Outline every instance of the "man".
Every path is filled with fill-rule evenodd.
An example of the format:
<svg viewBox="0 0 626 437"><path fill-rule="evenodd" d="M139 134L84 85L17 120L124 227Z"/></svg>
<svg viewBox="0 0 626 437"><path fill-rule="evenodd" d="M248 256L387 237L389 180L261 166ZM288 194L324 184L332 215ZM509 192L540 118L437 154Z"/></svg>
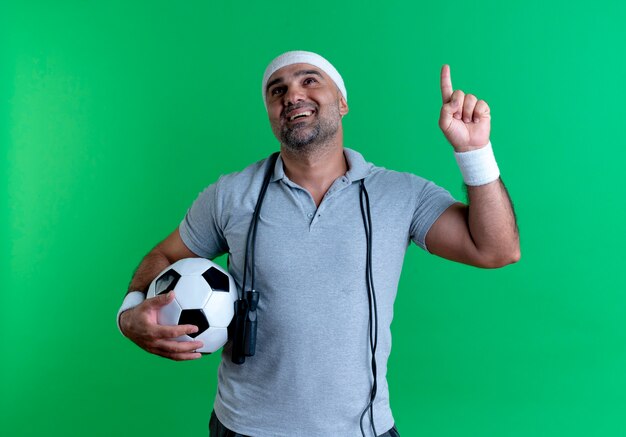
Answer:
<svg viewBox="0 0 626 437"><path fill-rule="evenodd" d="M468 188L469 206L456 202L445 190L417 176L385 170L367 163L359 153L343 147L342 117L348 113L347 92L341 76L327 60L311 52L288 52L275 59L266 69L262 90L272 130L280 143L280 156L273 168L259 220L255 262L256 282L259 293L257 352L242 365L231 363L232 344L225 345L219 372L218 391L211 420L211 435L286 436L340 436L373 435L398 436L389 406L386 367L391 341L390 327L394 300L405 251L411 240L432 253L451 260L486 268L500 267L519 260L519 242L514 213L490 148L490 111L487 103L452 87L449 67L444 65L441 72L442 105L439 125L454 150ZM197 330L194 326L157 326L156 313L174 298L172 293L144 301L144 294L153 278L168 265L184 257L212 257L229 253L229 271L242 288L246 237L268 162L264 160L236 173L223 176L199 195L179 227L145 257L133 278L118 320L123 334L149 352L176 360L200 359L199 342L180 343L170 339ZM365 187L371 210L371 289L375 289L377 349L367 343L372 322L366 274L368 248L360 206Z"/></svg>

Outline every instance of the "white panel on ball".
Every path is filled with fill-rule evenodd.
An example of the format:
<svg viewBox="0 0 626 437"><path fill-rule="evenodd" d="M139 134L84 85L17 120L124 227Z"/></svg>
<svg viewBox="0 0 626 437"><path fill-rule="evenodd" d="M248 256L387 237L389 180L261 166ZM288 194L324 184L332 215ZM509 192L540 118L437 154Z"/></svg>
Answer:
<svg viewBox="0 0 626 437"><path fill-rule="evenodd" d="M172 265L181 275L202 275L210 266L214 265L214 263L204 258L186 258L179 261Z"/></svg>
<svg viewBox="0 0 626 437"><path fill-rule="evenodd" d="M206 353L211 353L216 351L227 343L228 337L228 333L227 328L218 328L210 327L207 331L197 338L198 339L203 342L203 347L197 351L199 352Z"/></svg>
<svg viewBox="0 0 626 437"><path fill-rule="evenodd" d="M188 276L186 275L181 277L175 289L176 299L180 303L181 308L186 309L200 308L204 307L212 291L203 277L199 275Z"/></svg>
<svg viewBox="0 0 626 437"><path fill-rule="evenodd" d="M233 293L221 292L213 292L210 297L205 309L205 313L210 326L215 327L227 327L234 316L234 302L237 296Z"/></svg>

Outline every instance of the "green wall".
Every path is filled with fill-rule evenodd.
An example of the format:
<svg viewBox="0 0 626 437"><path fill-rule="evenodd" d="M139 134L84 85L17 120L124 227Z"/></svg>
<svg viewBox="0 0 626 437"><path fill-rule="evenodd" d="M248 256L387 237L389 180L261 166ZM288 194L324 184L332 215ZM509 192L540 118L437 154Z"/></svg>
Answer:
<svg viewBox="0 0 626 437"><path fill-rule="evenodd" d="M422 175L444 186L461 199L464 195L452 151L437 126L440 105L439 72L442 63L451 64L453 85L487 100L492 108L492 144L516 207L522 239L522 261L497 271L478 270L430 256L413 245L407 253L393 325L394 343L388 374L393 412L402 436L524 437L533 436L626 436L626 352L624 255L626 211L622 177L626 157L624 135L626 5L619 1L434 2L393 1L333 2L137 2L86 1L4 1L0 7L0 250L1 286L0 435L136 436L205 435L215 391L217 355L186 363L171 362L145 353L118 334L114 319L132 273L143 254L175 228L199 191L223 173L237 170L277 149L260 96L261 75L268 61L285 49L318 50L335 64L347 82L351 112L344 120L346 144L378 165Z"/></svg>

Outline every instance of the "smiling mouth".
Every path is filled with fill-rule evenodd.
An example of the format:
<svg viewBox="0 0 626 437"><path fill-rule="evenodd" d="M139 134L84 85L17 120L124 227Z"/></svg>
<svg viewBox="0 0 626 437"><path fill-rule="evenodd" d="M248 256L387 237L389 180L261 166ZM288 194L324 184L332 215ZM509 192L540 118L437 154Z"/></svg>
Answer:
<svg viewBox="0 0 626 437"><path fill-rule="evenodd" d="M311 110L304 110L293 113L288 117L286 117L286 118L288 122L292 122L304 119L313 115L315 111Z"/></svg>
<svg viewBox="0 0 626 437"><path fill-rule="evenodd" d="M306 111L291 115L293 116L289 117L289 121L293 121L296 119L310 116L311 114L312 116L312 111Z"/></svg>

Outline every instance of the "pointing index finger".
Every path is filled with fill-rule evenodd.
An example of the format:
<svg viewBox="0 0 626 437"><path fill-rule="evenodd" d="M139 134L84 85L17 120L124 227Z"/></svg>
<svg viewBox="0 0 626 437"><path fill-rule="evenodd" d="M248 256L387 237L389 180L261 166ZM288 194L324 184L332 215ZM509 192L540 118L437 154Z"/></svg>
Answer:
<svg viewBox="0 0 626 437"><path fill-rule="evenodd" d="M453 93L453 89L451 79L450 68L448 64L444 64L441 70L440 82L442 98L443 103L445 104L449 102L451 98Z"/></svg>

